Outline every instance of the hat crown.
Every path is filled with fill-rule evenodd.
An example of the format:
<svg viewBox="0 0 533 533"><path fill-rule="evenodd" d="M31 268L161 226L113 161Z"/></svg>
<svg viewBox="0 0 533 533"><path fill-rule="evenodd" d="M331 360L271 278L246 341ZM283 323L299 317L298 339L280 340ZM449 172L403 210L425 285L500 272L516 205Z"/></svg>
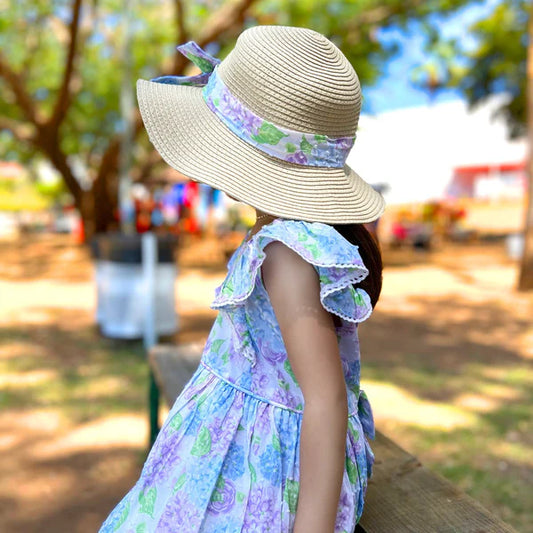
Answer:
<svg viewBox="0 0 533 533"><path fill-rule="evenodd" d="M325 37L313 30L280 26L257 26L244 31L239 37L233 50L218 67L219 74L231 93L253 112L262 118L277 125L299 131L337 137L355 135L361 107L361 90L356 72L341 51Z"/></svg>

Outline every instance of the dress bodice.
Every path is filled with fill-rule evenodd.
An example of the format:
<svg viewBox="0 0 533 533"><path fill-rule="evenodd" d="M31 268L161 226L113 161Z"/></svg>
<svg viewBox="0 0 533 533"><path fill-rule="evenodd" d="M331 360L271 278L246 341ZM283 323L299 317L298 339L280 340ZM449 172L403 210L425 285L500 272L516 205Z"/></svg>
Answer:
<svg viewBox="0 0 533 533"><path fill-rule="evenodd" d="M271 403L298 412L303 411L304 401L301 389L292 371L283 340L268 294L261 280L261 265L265 257L264 248L270 241L279 240L298 253L315 267L320 279L320 297L325 308L340 318L340 324L336 329L347 391L349 413L357 414L362 399L360 393L360 357L357 324L368 317L372 310L368 294L360 288L355 289L352 285L369 274L355 246L350 243L332 227L325 224L277 219L243 241L229 261L227 276L217 289L211 308L220 309L203 351L202 362L222 378L245 391L267 400Z"/></svg>

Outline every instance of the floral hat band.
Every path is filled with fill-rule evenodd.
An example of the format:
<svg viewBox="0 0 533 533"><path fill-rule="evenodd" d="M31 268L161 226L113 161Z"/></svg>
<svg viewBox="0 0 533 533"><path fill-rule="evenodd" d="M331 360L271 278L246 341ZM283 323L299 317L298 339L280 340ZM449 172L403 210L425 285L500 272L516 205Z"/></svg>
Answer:
<svg viewBox="0 0 533 533"><path fill-rule="evenodd" d="M202 50L195 42L191 41L176 48L203 72L194 76L165 76L152 79L151 81L164 84L203 87L202 96L207 106L234 134L247 143L275 158L300 165L318 167L342 168L355 141L355 136L343 137L334 137L292 130L269 122L258 116L239 101L230 91L218 74L217 67L221 61Z"/></svg>

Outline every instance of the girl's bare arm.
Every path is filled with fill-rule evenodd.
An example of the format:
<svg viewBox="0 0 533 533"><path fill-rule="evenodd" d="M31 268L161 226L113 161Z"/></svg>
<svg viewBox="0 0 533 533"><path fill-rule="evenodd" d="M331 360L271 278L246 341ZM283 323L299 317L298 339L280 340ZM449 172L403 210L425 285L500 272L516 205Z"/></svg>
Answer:
<svg viewBox="0 0 533 533"><path fill-rule="evenodd" d="M334 528L344 469L347 425L347 396L335 329L331 315L322 307L319 296L320 286L318 276L313 266L306 262L296 253L279 242L272 242L265 248L266 256L262 269L263 281L276 316L294 374L302 390L305 402L300 439L300 489L294 529L294 533L334 533Z"/></svg>

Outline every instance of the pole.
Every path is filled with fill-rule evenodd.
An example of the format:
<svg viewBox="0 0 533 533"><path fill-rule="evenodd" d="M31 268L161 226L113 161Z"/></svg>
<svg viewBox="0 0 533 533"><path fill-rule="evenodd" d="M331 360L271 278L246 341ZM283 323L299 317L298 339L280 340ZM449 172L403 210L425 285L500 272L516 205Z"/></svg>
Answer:
<svg viewBox="0 0 533 533"><path fill-rule="evenodd" d="M147 353L154 347L157 342L156 321L156 269L158 261L157 239L154 233L148 232L143 234L141 239L142 261L144 292L144 346ZM149 445L151 449L159 431L159 409L160 399L159 390L152 370L150 366L149 400L150 412L150 440Z"/></svg>
<svg viewBox="0 0 533 533"><path fill-rule="evenodd" d="M130 175L132 160L134 118L135 106L133 87L132 64L132 22L135 0L125 0L124 5L124 32L121 51L122 65L122 76L120 94L120 106L122 121L122 135L119 160L119 198L120 224L122 232L128 234L134 233L135 227L134 223L135 213L131 192L131 175Z"/></svg>
<svg viewBox="0 0 533 533"><path fill-rule="evenodd" d="M526 173L528 185L526 188L527 200L524 227L524 245L519 278L518 285L518 290L533 290L533 7L529 7L528 36L527 65L526 71L527 73L527 95L526 95L528 134L528 157L526 165Z"/></svg>

